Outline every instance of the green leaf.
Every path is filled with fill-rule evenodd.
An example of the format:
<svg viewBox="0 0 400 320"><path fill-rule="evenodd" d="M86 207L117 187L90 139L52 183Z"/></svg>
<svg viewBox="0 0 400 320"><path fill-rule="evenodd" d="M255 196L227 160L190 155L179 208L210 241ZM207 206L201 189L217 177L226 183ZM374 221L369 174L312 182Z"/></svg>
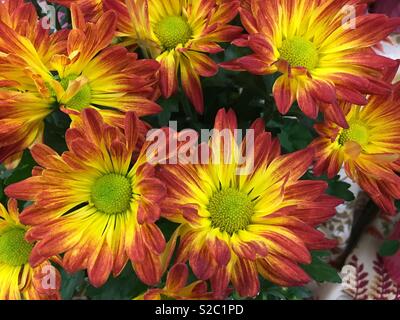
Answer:
<svg viewBox="0 0 400 320"><path fill-rule="evenodd" d="M278 137L282 146L286 152L294 152L306 148L312 141L314 137L313 130L305 122L300 120L296 118L279 118L282 116L278 115L276 116L279 117L268 122L267 127L268 129L273 128L279 129L280 133L279 132Z"/></svg>
<svg viewBox="0 0 400 320"><path fill-rule="evenodd" d="M173 98L167 99L159 99L158 104L163 108L162 112L158 114L158 120L160 127L168 126L172 113L178 112L179 110L179 104L178 97L176 96L171 97Z"/></svg>
<svg viewBox="0 0 400 320"><path fill-rule="evenodd" d="M400 248L400 241L396 240L385 240L381 246L379 250L379 255L384 257L388 256L392 256L395 255Z"/></svg>
<svg viewBox="0 0 400 320"><path fill-rule="evenodd" d="M338 175L334 180L330 180L328 181L329 187L327 191L328 194L332 195L345 200L346 201L351 201L355 199L354 194L348 189L352 186L350 184L339 180L338 181L339 177Z"/></svg>
<svg viewBox="0 0 400 320"><path fill-rule="evenodd" d="M260 300L301 300L311 298L312 294L309 288L303 287L282 287L274 284L262 278L260 282L261 288L261 292L257 299Z"/></svg>
<svg viewBox="0 0 400 320"><path fill-rule="evenodd" d="M45 120L44 143L56 151L61 154L63 152L67 150L65 139L65 132L70 126L71 121L69 117L63 112L59 110L54 110Z"/></svg>
<svg viewBox="0 0 400 320"><path fill-rule="evenodd" d="M350 184L340 180L341 178L339 175L332 179L328 179L327 176L323 175L318 177L314 176L309 172L304 175L303 179L312 180L323 180L327 182L328 184L328 188L326 192L330 195L340 198L346 201L351 201L355 199L354 195L350 189L351 185Z"/></svg>
<svg viewBox="0 0 400 320"><path fill-rule="evenodd" d="M61 291L61 295L63 300L69 300L73 298L76 292L80 290L81 286L84 284L85 276L85 272L83 271L78 272L73 274L72 275L67 273L64 269L60 270L60 271L62 279Z"/></svg>
<svg viewBox="0 0 400 320"><path fill-rule="evenodd" d="M307 265L302 265L303 270L312 278L318 282L322 282L341 283L342 281L336 269L329 265L329 264L323 260L330 255L329 252L323 251L315 251L311 253L312 255L312 260L311 264Z"/></svg>
<svg viewBox="0 0 400 320"><path fill-rule="evenodd" d="M289 287L291 288L287 288L287 294L286 294L289 300L301 300L311 298L312 294L311 290L305 287Z"/></svg>

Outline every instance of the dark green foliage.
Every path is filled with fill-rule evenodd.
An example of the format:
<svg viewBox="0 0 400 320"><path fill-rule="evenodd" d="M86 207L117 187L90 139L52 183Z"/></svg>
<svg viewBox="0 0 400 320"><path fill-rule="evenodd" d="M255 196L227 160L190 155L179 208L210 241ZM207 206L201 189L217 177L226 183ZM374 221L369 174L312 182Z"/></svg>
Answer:
<svg viewBox="0 0 400 320"><path fill-rule="evenodd" d="M385 240L381 246L378 253L379 253L379 255L384 257L387 256L392 256L396 254L400 248L400 241L398 240Z"/></svg>
<svg viewBox="0 0 400 320"><path fill-rule="evenodd" d="M341 279L336 269L329 265L326 261L327 257L329 257L330 253L325 251L313 251L312 254L312 260L311 264L307 265L302 265L303 270L306 271L309 276L318 282L326 282L341 283Z"/></svg>

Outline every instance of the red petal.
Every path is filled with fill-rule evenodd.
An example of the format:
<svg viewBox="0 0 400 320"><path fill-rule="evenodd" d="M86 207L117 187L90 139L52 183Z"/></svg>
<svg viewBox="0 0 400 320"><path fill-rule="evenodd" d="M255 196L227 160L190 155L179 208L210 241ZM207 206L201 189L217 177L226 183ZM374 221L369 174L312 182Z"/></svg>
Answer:
<svg viewBox="0 0 400 320"><path fill-rule="evenodd" d="M286 114L287 114L291 107L295 99L294 89L292 83L292 81L285 76L283 75L277 79L273 87L273 93L277 106L277 107L281 114L285 115Z"/></svg>
<svg viewBox="0 0 400 320"><path fill-rule="evenodd" d="M252 297L256 296L259 292L259 283L258 274L255 263L245 259L238 259L238 261L234 264L232 272L232 282L239 295L243 297Z"/></svg>
<svg viewBox="0 0 400 320"><path fill-rule="evenodd" d="M177 291L184 287L186 284L189 275L189 271L186 265L182 263L178 263L173 266L168 273L166 282L166 286L167 290L172 291Z"/></svg>
<svg viewBox="0 0 400 320"><path fill-rule="evenodd" d="M183 89L198 113L202 114L204 110L204 106L203 95L202 89L199 77L196 72L191 65L189 60L185 56L185 59L183 56L180 62L181 74L181 80Z"/></svg>

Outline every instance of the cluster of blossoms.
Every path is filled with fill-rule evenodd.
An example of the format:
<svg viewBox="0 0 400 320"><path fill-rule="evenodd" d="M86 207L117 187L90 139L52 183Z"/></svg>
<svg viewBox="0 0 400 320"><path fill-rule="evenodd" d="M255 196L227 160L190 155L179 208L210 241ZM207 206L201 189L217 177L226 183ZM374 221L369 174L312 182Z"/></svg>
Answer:
<svg viewBox="0 0 400 320"><path fill-rule="evenodd" d="M141 281L152 288L136 299L223 299L234 290L242 297L255 297L260 291L260 277L282 286L301 286L312 280L300 265L311 263L311 250L329 249L336 246L316 227L334 215L341 200L326 194L328 183L318 180L306 180L302 177L312 168L314 175L335 176L343 165L348 176L359 184L386 213L395 213L394 200L400 198L400 113L400 84L392 84L399 63L378 54L379 43L400 25L400 21L380 14L367 14L365 0L58 0L51 1L70 8L72 27L51 33L44 27L33 5L22 0L4 0L0 5L0 162L11 169L17 165L24 150L29 149L37 164L30 177L7 187L4 193L10 198L7 210L0 204L0 299L59 299L60 277L54 264L71 273L86 269L91 285L101 288L111 276L118 276L129 262ZM256 119L251 126L255 137L251 152L253 169L245 174L237 174L243 149L250 148L245 138L238 142L233 132L238 126L235 112L222 109L216 114L214 132L228 130L228 138L213 133L206 145L210 152L207 164L156 164L149 157L151 143L145 140L151 126L142 118L162 111L157 101L160 97L169 98L181 89L199 114L204 111L201 77L213 77L220 67L238 72L247 71L256 75L279 74L272 90L279 112L286 115L296 102L306 116L315 119L322 110L325 121L314 126L320 136L307 148L290 154L282 154L279 140L266 131L264 120ZM46 117L57 111L65 113L72 121L64 136L68 150L60 154L43 143ZM210 56L224 51L223 42L249 49L252 54L218 64ZM178 224L170 239L166 239L158 224L161 218ZM354 9L349 23L357 27L343 26L344 8ZM225 158L227 151L231 159L226 163L213 163L214 156ZM16 199L28 202L20 215ZM198 280L188 285L189 267ZM180 133L164 128L170 138ZM159 285L165 274L167 279L164 288ZM47 283L48 274L53 275L54 283Z"/></svg>

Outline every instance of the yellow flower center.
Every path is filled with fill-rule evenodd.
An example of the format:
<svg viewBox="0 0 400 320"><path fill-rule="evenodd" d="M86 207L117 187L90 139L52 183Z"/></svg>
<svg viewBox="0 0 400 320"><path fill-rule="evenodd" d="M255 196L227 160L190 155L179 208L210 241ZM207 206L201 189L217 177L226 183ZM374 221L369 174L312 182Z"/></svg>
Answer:
<svg viewBox="0 0 400 320"><path fill-rule="evenodd" d="M229 189L222 190L214 194L209 201L208 208L213 228L220 228L220 230L232 235L234 233L244 229L250 224L252 216L254 212L254 205L247 195L233 188L227 188Z"/></svg>
<svg viewBox="0 0 400 320"><path fill-rule="evenodd" d="M349 121L349 128L347 129L343 129L340 134L339 137L338 141L340 145L344 145L346 142L351 141L357 142L360 146L364 146L368 144L369 138L368 128L361 122L357 120L355 121Z"/></svg>
<svg viewBox="0 0 400 320"><path fill-rule="evenodd" d="M25 239L25 235L26 231L21 228L16 227L6 231L0 235L0 262L12 266L21 266L27 263L33 247L33 244L28 243Z"/></svg>
<svg viewBox="0 0 400 320"><path fill-rule="evenodd" d="M127 177L117 174L108 174L101 177L96 181L92 187L91 192L91 199L93 203L98 210L107 214L117 214L126 212L129 208L133 194L132 190L131 181Z"/></svg>
<svg viewBox="0 0 400 320"><path fill-rule="evenodd" d="M304 39L300 37L292 37L294 38L283 40L282 46L279 50L280 55L282 59L286 61L293 67L304 67L310 70L314 69L317 65L319 60L318 52L316 47L311 41Z"/></svg>
<svg viewBox="0 0 400 320"><path fill-rule="evenodd" d="M174 49L179 44L185 45L190 39L192 35L192 30L189 24L186 19L180 16L170 16L163 19L157 23L154 29L154 32L164 48L168 50Z"/></svg>
<svg viewBox="0 0 400 320"><path fill-rule="evenodd" d="M79 111L80 111L90 106L92 96L91 94L91 90L90 85L86 84L66 103L65 107ZM65 78L61 79L60 83L64 90L67 90L70 81L71 81L75 80L79 76L71 74L73 75L70 75Z"/></svg>

